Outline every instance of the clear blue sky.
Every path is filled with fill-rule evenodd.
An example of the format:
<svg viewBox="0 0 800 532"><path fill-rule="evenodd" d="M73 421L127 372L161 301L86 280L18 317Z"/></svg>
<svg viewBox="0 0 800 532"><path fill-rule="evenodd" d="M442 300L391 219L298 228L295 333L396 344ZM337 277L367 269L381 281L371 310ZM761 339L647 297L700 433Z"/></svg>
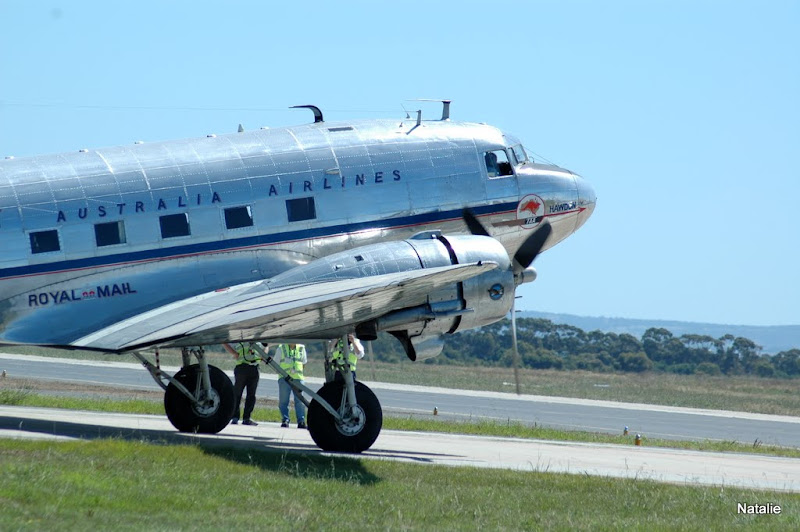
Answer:
<svg viewBox="0 0 800 532"><path fill-rule="evenodd" d="M583 175L595 186L599 202L593 218L574 236L537 259L538 281L522 288L519 308L587 315L761 325L800 324L799 223L794 209L800 195L800 1L700 1L396 2L153 2L51 2L2 0L0 10L0 154L20 156L235 131L240 122L247 128L301 124L309 119L307 112L285 110L289 105L313 103L324 109L327 120L401 116L403 104L414 110L413 98L451 98L453 119L488 122L519 136L535 153Z"/></svg>

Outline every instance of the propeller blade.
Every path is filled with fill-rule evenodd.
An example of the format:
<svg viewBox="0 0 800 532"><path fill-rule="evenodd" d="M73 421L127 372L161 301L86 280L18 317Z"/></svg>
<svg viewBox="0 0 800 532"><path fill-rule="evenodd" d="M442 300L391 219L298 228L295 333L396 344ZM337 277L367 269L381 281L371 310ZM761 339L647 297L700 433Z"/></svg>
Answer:
<svg viewBox="0 0 800 532"><path fill-rule="evenodd" d="M519 373L520 360L519 355L517 341L517 339L515 309L515 298L512 302L511 311L511 327L512 335L513 357L513 366L516 390L516 394L521 395L521 389Z"/></svg>
<svg viewBox="0 0 800 532"><path fill-rule="evenodd" d="M491 236L488 232L478 220L476 216L472 212L469 208L464 208L462 212L462 216L468 228L473 235L487 236Z"/></svg>
<svg viewBox="0 0 800 532"><path fill-rule="evenodd" d="M529 266L541 251L550 235L552 231L552 227L546 219L534 232L531 236L526 239L514 255L515 270L519 271L523 270Z"/></svg>

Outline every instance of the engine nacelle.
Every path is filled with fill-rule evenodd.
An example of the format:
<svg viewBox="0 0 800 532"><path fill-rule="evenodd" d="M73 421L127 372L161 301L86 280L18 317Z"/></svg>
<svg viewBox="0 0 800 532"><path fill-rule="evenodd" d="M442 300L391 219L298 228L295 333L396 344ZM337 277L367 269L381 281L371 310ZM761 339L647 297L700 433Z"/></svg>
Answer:
<svg viewBox="0 0 800 532"><path fill-rule="evenodd" d="M440 354L444 344L444 335L493 323L506 316L513 302L515 283L510 267L510 260L503 246L495 239L483 236L457 236L445 237L437 233L419 235L408 241L420 256L423 267L430 267L486 261L493 261L499 264L497 269L435 291L429 294L427 302L417 307L393 312L377 320L377 329L387 331L398 339L403 345L407 355L412 360L423 360Z"/></svg>
<svg viewBox="0 0 800 532"><path fill-rule="evenodd" d="M503 246L491 237L475 235L444 236L437 232L426 232L407 240L370 245L331 255L293 269L271 279L268 285L276 287L302 283L354 278L483 261L494 261L500 266L491 271L431 292L424 303L414 307L394 311L374 320L358 323L355 332L363 340L374 340L379 330L391 333L403 343L410 360L420 360L438 355L442 351L444 335L489 324L503 318L511 308L514 296L515 281L510 266L510 260Z"/></svg>
<svg viewBox="0 0 800 532"><path fill-rule="evenodd" d="M442 334L477 327L495 322L505 316L510 308L513 297L514 280L510 268L508 255L502 245L495 239L483 236L459 236L445 237L437 234L425 238L420 236L408 241L419 255L424 268L456 264L475 263L481 261L498 262L499 268L483 274L435 291L429 294L425 308L436 315L436 323L429 322L421 324L428 335L433 333ZM395 330L387 324L380 329L384 330ZM408 312L400 311L391 315Z"/></svg>

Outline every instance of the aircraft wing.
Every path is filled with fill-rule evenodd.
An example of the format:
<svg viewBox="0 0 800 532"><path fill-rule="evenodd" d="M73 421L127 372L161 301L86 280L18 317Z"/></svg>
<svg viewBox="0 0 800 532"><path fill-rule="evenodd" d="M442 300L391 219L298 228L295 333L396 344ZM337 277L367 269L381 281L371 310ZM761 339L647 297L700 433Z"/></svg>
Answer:
<svg viewBox="0 0 800 532"><path fill-rule="evenodd" d="M321 339L334 338L351 329L353 325L382 316L389 312L425 303L428 293L440 287L465 280L498 267L496 262L485 261L469 264L461 264L347 279L301 283L271 289L267 280L238 285L175 302L132 317L75 340L70 345L74 347L122 352L154 346L185 346L208 345L257 339L264 340L287 338Z"/></svg>

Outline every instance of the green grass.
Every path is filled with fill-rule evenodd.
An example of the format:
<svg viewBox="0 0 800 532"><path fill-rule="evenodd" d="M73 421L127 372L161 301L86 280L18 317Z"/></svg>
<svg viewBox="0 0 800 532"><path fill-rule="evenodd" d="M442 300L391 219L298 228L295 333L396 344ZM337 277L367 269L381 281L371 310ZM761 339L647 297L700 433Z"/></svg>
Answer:
<svg viewBox="0 0 800 532"><path fill-rule="evenodd" d="M800 396L797 392L799 379L769 379L756 377L681 375L662 373L647 373L641 374L521 369L520 373L522 393L528 394L642 403L698 408L732 410L758 413L800 416ZM365 359L359 363L358 372L361 380L475 390L515 392L512 368L442 365L405 361L398 363L373 363ZM92 352L13 347L4 350L17 353L108 361L134 362L133 357L98 354ZM235 362L225 353L208 351L209 362L225 370L232 370ZM162 350L161 364L165 366L181 366L181 357L177 350ZM306 376L323 377L322 359L312 358L306 368Z"/></svg>
<svg viewBox="0 0 800 532"><path fill-rule="evenodd" d="M196 445L165 445L115 440L98 440L87 442L41 442L0 440L0 504L2 508L2 528L6 530L237 530L248 529L289 530L532 530L536 529L605 530L728 530L732 528L770 530L797 529L800 525L800 495L716 487L677 486L642 480L621 480L574 475L422 465L398 462L213 448ZM751 516L737 515L736 506L740 503L781 505L781 515Z"/></svg>
<svg viewBox="0 0 800 532"><path fill-rule="evenodd" d="M383 425L384 429L426 432L437 432L563 441L572 441L634 445L634 434L624 435L613 435L584 431L572 431L525 425L521 423L509 421L504 423L491 420L469 421L452 421L440 418L412 416L393 416L385 415ZM23 383L18 385L16 380L11 380L9 384L0 384L0 404L64 409L139 414L164 415L163 404L156 391L149 394L153 399L115 399L36 394ZM681 441L649 438L645 436L642 442L644 446L689 449L707 451L747 453L800 458L800 449L756 444L748 445L730 441ZM256 421L277 423L281 420L274 401L259 400L253 416ZM12 398L7 402L6 397Z"/></svg>
<svg viewBox="0 0 800 532"><path fill-rule="evenodd" d="M32 400L33 394L33 388L28 385L24 382L19 382L9 381L6 383L0 381L0 404L7 405L26 405Z"/></svg>

